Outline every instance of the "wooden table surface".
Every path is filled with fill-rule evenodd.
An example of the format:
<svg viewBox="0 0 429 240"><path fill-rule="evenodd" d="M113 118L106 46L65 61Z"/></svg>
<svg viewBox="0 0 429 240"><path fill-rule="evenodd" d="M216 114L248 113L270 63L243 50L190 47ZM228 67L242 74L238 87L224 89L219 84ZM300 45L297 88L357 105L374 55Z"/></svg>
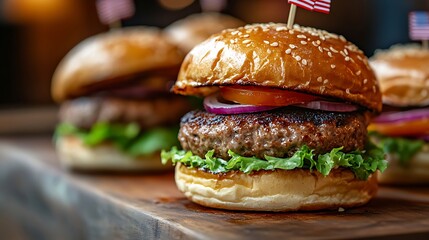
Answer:
<svg viewBox="0 0 429 240"><path fill-rule="evenodd" d="M216 210L202 207L188 201L176 188L172 172L159 174L86 174L66 171L59 166L50 137L43 136L35 137L21 136L0 139L0 239L166 239L285 239L289 238L298 239L310 238L331 239L365 238L378 239L404 238L409 239L429 239L429 187L401 188L381 187L377 197L366 206L352 209L347 209L343 212L334 211L282 213L238 212Z"/></svg>

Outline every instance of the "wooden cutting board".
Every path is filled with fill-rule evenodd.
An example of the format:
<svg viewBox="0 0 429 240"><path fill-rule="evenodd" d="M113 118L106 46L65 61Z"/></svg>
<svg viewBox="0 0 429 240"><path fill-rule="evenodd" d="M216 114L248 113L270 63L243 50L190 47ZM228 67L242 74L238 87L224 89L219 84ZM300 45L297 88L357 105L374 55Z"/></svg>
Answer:
<svg viewBox="0 0 429 240"><path fill-rule="evenodd" d="M202 207L188 201L175 187L173 172L157 174L142 173L138 174L87 174L66 171L59 166L50 137L22 137L0 139L0 238L5 239L186 239L285 239L289 238L298 239L308 238L335 239L363 238L388 239L402 238L411 239L429 239L429 187L396 188L390 187L381 187L378 196L366 206L352 209L347 209L343 212L333 211L286 213L237 212L216 210Z"/></svg>

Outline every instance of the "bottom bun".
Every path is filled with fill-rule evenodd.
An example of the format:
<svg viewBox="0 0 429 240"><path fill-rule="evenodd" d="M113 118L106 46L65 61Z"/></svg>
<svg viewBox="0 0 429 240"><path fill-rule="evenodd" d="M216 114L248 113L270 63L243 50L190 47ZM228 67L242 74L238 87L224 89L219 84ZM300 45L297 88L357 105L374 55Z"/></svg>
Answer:
<svg viewBox="0 0 429 240"><path fill-rule="evenodd" d="M286 211L332 209L343 207L353 207L365 204L377 193L377 177L374 173L367 181L358 180L352 171L344 169L335 169L326 177L317 172L303 169L291 170L259 171L251 174L235 171L224 174L216 174L178 164L176 168L175 180L178 187L190 200L201 205L214 208L233 210L270 211Z"/></svg>
<svg viewBox="0 0 429 240"><path fill-rule="evenodd" d="M58 138L56 144L57 153L62 165L68 168L77 170L110 171L156 171L170 169L173 167L161 164L159 151L158 153L147 156L141 157L133 157L122 152L114 146L110 144L103 144L93 147L85 146L79 138L71 136L67 136Z"/></svg>
<svg viewBox="0 0 429 240"><path fill-rule="evenodd" d="M399 165L399 161L396 155L387 154L387 159L389 162L389 166L383 173L379 175L379 179L380 183L387 184L408 185L429 184L429 144L426 144L420 152L415 155L410 160L408 166L403 166Z"/></svg>

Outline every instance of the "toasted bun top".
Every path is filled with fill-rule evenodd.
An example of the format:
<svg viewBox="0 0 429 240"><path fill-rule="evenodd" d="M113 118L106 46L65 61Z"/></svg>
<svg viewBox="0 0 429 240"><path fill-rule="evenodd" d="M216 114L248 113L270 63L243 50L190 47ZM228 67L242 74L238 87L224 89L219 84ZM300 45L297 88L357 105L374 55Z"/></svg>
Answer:
<svg viewBox="0 0 429 240"><path fill-rule="evenodd" d="M177 21L172 24L165 29L166 34L185 52L189 52L193 47L202 42L212 35L221 31L228 28L235 28L244 25L244 22L238 19L231 16L213 12L207 13L194 14L189 16L183 19Z"/></svg>
<svg viewBox="0 0 429 240"><path fill-rule="evenodd" d="M173 88L174 92L186 95L207 95L217 90L214 86L237 85L248 85L281 88L341 99L345 101L355 103L375 111L380 111L382 106L379 88L374 74L363 52L343 37L321 30L297 26L292 29L288 29L285 24L275 24L256 24L224 31L211 37L194 48L187 56L182 64L178 80Z"/></svg>
<svg viewBox="0 0 429 240"><path fill-rule="evenodd" d="M83 95L87 94L95 89L100 88L105 85L129 80L131 78L149 72L167 69L179 69L182 60L184 56L177 46L169 42L159 29L146 27L131 27L111 31L94 36L85 40L72 49L63 59L59 64L53 76L52 83L52 93L54 100L61 101Z"/></svg>
<svg viewBox="0 0 429 240"><path fill-rule="evenodd" d="M371 59L370 63L374 70L379 81L380 87L383 97L383 102L390 105L397 106L424 106L429 105L429 49L423 49L418 45L404 45L402 46L396 46L384 51L378 51Z"/></svg>

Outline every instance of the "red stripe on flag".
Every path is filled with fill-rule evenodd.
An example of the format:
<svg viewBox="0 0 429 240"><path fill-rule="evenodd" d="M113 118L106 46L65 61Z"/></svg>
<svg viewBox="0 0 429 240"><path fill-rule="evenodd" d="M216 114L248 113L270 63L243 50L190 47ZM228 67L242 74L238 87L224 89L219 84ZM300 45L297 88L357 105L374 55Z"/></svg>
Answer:
<svg viewBox="0 0 429 240"><path fill-rule="evenodd" d="M331 1L329 0L316 0L314 6L314 11L323 13L328 14L329 14L330 10L330 5Z"/></svg>
<svg viewBox="0 0 429 240"><path fill-rule="evenodd" d="M288 0L288 3L290 3L305 9L308 10L312 11L314 8L314 0Z"/></svg>
<svg viewBox="0 0 429 240"><path fill-rule="evenodd" d="M96 5L100 21L105 24L110 24L117 21L133 16L135 11L134 2L131 0L97 0Z"/></svg>

